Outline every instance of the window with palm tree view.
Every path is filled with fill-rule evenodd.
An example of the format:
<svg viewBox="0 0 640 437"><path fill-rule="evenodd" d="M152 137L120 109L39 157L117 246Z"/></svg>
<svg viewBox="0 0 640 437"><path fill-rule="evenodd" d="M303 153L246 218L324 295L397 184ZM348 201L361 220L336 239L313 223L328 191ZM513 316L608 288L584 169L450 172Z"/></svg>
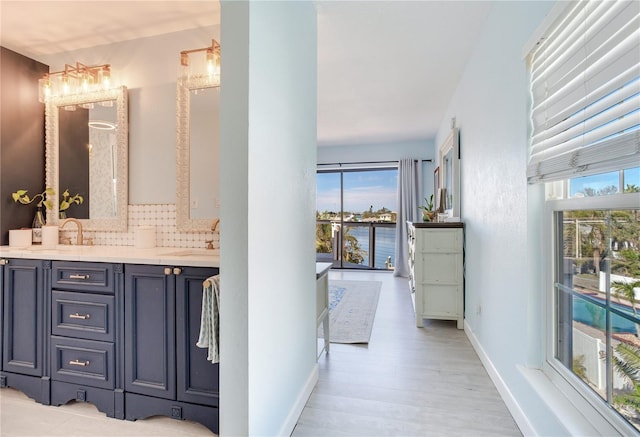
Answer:
<svg viewBox="0 0 640 437"><path fill-rule="evenodd" d="M338 170L317 171L316 243L317 261L332 262L336 268L392 269L394 264L397 200L397 168L376 169Z"/></svg>
<svg viewBox="0 0 640 437"><path fill-rule="evenodd" d="M634 426L640 430L640 321L639 313L640 291L640 208L615 208L599 209L567 209L555 212L556 270L554 291L555 322L555 358L580 379L604 401ZM573 198L590 198L640 192L640 167L569 180L569 196Z"/></svg>

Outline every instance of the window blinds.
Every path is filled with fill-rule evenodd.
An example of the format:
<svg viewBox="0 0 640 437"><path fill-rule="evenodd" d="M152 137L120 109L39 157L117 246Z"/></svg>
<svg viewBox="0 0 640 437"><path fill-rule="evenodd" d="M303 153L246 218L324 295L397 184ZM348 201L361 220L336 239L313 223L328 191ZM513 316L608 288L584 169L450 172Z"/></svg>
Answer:
<svg viewBox="0 0 640 437"><path fill-rule="evenodd" d="M531 111L532 131L527 177L530 183L557 180L640 166L640 1L591 1L585 0L570 4L530 55L532 107Z"/></svg>

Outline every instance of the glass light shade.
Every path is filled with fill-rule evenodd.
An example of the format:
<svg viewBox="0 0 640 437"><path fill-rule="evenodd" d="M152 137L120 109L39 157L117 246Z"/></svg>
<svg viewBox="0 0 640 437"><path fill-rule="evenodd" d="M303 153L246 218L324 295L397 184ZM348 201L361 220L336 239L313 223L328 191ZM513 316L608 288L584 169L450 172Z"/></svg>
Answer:
<svg viewBox="0 0 640 437"><path fill-rule="evenodd" d="M40 102L44 103L51 95L51 82L49 76L39 79L39 94L38 98Z"/></svg>
<svg viewBox="0 0 640 437"><path fill-rule="evenodd" d="M220 46L214 38L210 47L187 50L180 52L180 60L178 72L179 83L184 84L190 88L197 88L201 86L219 86L220 82Z"/></svg>
<svg viewBox="0 0 640 437"><path fill-rule="evenodd" d="M107 65L99 71L98 76L98 81L101 85L103 89L109 89L111 85L111 74L110 69Z"/></svg>
<svg viewBox="0 0 640 437"><path fill-rule="evenodd" d="M67 65L63 71L48 74L39 80L39 101L44 103L49 99L64 96L82 95L97 92L102 90L106 91L112 88L111 73L109 65L103 65L91 67L87 67L78 63L76 68Z"/></svg>

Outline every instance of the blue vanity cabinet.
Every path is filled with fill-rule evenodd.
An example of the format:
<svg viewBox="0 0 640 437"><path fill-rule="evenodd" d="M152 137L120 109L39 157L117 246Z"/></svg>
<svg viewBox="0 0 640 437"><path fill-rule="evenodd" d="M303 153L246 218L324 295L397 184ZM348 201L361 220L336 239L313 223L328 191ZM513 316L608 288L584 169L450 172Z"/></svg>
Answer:
<svg viewBox="0 0 640 437"><path fill-rule="evenodd" d="M149 265L127 265L125 275L125 392L170 399L175 398L176 383L175 364L175 282L171 268Z"/></svg>
<svg viewBox="0 0 640 437"><path fill-rule="evenodd" d="M3 307L4 273L4 267L7 263L8 260L0 258L0 373L3 369L3 332L4 334L3 315ZM0 387L6 387L6 378L0 374Z"/></svg>
<svg viewBox="0 0 640 437"><path fill-rule="evenodd" d="M124 418L124 392L122 386L122 343L119 339L123 333L122 322L123 264L54 261L52 266L50 348L51 402L54 406L64 404L72 400L92 403L109 417Z"/></svg>
<svg viewBox="0 0 640 437"><path fill-rule="evenodd" d="M20 259L2 259L2 370L0 374L0 387L13 387L20 390L38 402L45 404L50 402L49 384L46 349L48 345L45 328L48 320L45 291L49 276L51 261Z"/></svg>
<svg viewBox="0 0 640 437"><path fill-rule="evenodd" d="M164 415L177 419L187 419L202 423L214 432L218 433L218 415L219 367L207 361L207 350L195 346L199 336L203 281L218 272L218 268L174 267L143 265L125 265L125 419L132 420L157 415Z"/></svg>
<svg viewBox="0 0 640 437"><path fill-rule="evenodd" d="M196 347L196 343L199 337L201 322L203 283L205 279L218 273L218 269L188 268L182 268L181 274L176 276L176 317L177 387L177 400L218 407L219 403L219 363L213 364L207 360L208 349Z"/></svg>

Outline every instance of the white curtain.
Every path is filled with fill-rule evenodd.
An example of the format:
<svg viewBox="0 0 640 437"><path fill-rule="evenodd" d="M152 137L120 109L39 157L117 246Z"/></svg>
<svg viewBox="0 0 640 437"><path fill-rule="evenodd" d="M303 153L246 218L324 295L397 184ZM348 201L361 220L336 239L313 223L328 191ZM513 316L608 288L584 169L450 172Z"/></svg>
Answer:
<svg viewBox="0 0 640 437"><path fill-rule="evenodd" d="M399 161L398 170L398 191L397 195L398 203L395 249L395 263L394 276L408 277L409 272L408 263L407 221L416 221L419 219L418 208L421 198L421 161L413 159L404 159Z"/></svg>

